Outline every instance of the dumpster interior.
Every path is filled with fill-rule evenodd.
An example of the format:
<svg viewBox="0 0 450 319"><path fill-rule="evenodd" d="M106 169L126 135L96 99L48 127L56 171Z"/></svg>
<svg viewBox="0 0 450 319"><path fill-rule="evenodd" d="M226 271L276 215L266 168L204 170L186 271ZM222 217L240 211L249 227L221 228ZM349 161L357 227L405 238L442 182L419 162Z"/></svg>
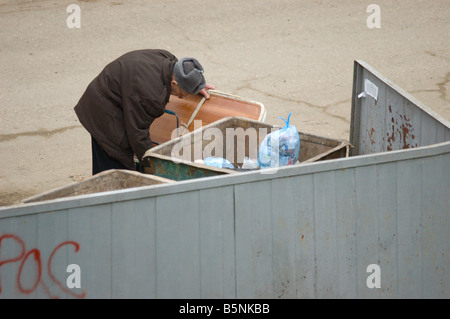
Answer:
<svg viewBox="0 0 450 319"><path fill-rule="evenodd" d="M146 173L175 180L180 180L239 172L258 169L257 164L258 151L261 143L267 135L282 128L281 127L241 117L229 117L212 123L183 136L165 143L150 150L143 157L150 162L150 168L146 169ZM297 164L346 157L348 153L350 144L343 140L332 139L305 133L299 132L300 138L300 148ZM226 159L233 167L215 167L205 164L205 160L208 156ZM244 163L253 164L253 168L247 169Z"/></svg>
<svg viewBox="0 0 450 319"><path fill-rule="evenodd" d="M55 199L65 197L89 194L130 188L167 183L173 182L173 181L158 177L148 175L126 170L118 170L114 169L112 170L105 171L79 182L75 183L35 196L23 200L24 203L36 202Z"/></svg>

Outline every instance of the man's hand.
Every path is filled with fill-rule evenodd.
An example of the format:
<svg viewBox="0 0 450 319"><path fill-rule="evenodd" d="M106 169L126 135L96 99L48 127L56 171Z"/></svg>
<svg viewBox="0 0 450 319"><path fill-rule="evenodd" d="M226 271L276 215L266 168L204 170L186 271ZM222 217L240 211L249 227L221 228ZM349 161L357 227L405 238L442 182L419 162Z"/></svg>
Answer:
<svg viewBox="0 0 450 319"><path fill-rule="evenodd" d="M216 88L212 85L208 84L207 83L204 89L203 87L203 89L199 91L199 94L203 95L206 99L209 99L210 96L208 92L206 91L211 89L213 90Z"/></svg>
<svg viewBox="0 0 450 319"><path fill-rule="evenodd" d="M144 153L144 156L142 160L140 162L139 171L142 173L152 173L152 169L150 161L150 157L148 156L146 157Z"/></svg>

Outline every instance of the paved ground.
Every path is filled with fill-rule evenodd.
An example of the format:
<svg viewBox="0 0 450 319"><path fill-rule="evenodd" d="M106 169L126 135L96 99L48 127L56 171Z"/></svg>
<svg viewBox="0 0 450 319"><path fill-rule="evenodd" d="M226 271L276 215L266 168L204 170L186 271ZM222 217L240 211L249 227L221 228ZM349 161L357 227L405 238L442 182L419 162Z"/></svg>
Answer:
<svg viewBox="0 0 450 319"><path fill-rule="evenodd" d="M281 125L278 115L285 117L292 111L291 122L301 131L336 138L349 139L353 61L359 59L365 61L389 79L450 121L449 91L450 63L450 4L449 0L367 1L343 0L271 0L248 1L188 0L179 1L157 0L94 0L88 1L64 0L0 0L0 98L0 205L14 204L22 199L90 176L91 165L90 138L75 116L73 109L87 85L108 62L127 51L144 48L161 48L169 50L179 57L193 56L199 59L205 68L208 81L222 91L263 102L268 112L266 122ZM374 2L381 8L381 28L368 28L367 21L372 12L366 13L367 6ZM68 28L66 21L70 14L65 9L71 4L80 5L81 28Z"/></svg>

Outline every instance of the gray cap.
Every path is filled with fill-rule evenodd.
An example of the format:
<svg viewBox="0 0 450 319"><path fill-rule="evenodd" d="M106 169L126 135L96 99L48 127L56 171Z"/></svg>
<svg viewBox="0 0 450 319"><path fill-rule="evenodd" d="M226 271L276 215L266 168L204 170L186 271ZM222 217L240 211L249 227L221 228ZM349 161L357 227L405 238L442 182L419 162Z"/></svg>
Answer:
<svg viewBox="0 0 450 319"><path fill-rule="evenodd" d="M204 70L198 61L194 58L183 58L175 63L173 72L175 79L180 87L180 88L190 94L196 94L207 85L203 74Z"/></svg>

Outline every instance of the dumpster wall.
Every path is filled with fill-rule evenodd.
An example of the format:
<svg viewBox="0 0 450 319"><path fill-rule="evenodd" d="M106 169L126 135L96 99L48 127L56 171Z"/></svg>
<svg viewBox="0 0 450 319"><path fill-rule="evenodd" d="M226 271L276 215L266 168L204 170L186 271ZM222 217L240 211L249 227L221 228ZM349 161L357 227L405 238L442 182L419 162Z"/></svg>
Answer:
<svg viewBox="0 0 450 319"><path fill-rule="evenodd" d="M75 197L0 209L0 269L1 283L0 298L312 298L449 298L448 255L450 244L448 237L448 200L450 192L450 142L402 151L396 151L281 168L272 174L254 172L214 177ZM370 274L366 268L373 263L380 266L381 288L368 288L366 282ZM71 274L66 270L71 263L80 266L81 288L67 288L67 280Z"/></svg>
<svg viewBox="0 0 450 319"><path fill-rule="evenodd" d="M351 131L350 142L354 146L351 155L369 154L386 151L406 149L435 144L450 140L450 123L406 92L392 83L363 61L354 61L354 70Z"/></svg>

